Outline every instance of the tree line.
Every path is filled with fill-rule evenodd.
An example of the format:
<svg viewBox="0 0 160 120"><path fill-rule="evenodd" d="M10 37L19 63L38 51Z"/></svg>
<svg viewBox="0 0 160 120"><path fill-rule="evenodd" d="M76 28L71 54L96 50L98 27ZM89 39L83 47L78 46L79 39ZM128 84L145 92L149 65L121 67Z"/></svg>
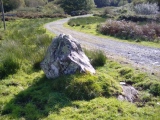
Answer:
<svg viewBox="0 0 160 120"><path fill-rule="evenodd" d="M123 5L127 3L133 2L137 3L144 2L154 2L159 3L160 6L160 0L3 0L4 8L6 12L16 9L20 7L34 7L43 6L50 2L53 2L54 4L58 4L63 8L66 13L70 13L72 11L82 10L86 10L87 11L96 6L98 7L113 6L119 6Z"/></svg>

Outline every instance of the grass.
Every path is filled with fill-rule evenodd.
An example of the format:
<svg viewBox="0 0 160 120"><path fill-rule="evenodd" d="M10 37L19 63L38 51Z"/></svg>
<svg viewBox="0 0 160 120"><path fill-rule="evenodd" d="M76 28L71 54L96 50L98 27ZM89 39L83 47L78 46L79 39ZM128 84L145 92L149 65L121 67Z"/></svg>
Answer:
<svg viewBox="0 0 160 120"><path fill-rule="evenodd" d="M47 48L51 41L51 34L43 28L43 25L48 22L55 20L56 19L37 19L33 20L23 19L18 19L20 20L7 22L7 31L3 32L2 26L0 30L3 35L3 40L0 41L0 59L4 58L11 54L14 55L13 63L11 61L6 63L12 63L9 68L5 69L7 73L14 62L18 61L19 67L14 69L16 72L8 74L0 80L0 120L11 120L15 119L20 120L36 120L40 119L45 120L56 119L54 120L71 119L89 119L87 120L96 119L131 119L135 120L139 119L143 120L150 119L156 120L160 119L159 115L160 107L158 104L160 100L159 90L160 80L148 75L132 68L128 67L107 59L104 61L104 55L100 53L100 61L104 64L96 67L96 75L84 74L79 74L62 76L53 80L48 80L40 69L39 67L39 63L43 58ZM132 104L134 103L123 102L116 99L117 95L121 94L122 90L119 84L120 81L124 81L130 83L140 91L141 97L138 103ZM97 54L93 54L93 52L85 51L91 60L96 59ZM0 63L5 65L5 62Z"/></svg>
<svg viewBox="0 0 160 120"><path fill-rule="evenodd" d="M86 49L84 49L85 54L87 55L90 60L92 66L95 67L104 66L106 63L106 56L104 52L96 50L92 50L92 52L90 49L90 51Z"/></svg>
<svg viewBox="0 0 160 120"><path fill-rule="evenodd" d="M135 40L129 39L128 40L116 38L115 37L103 35L97 31L97 25L98 25L102 22L106 20L104 18L103 21L99 21L99 22L97 21L91 24L81 24L82 19L84 19L84 21L88 18L78 18L77 17L76 22L80 24L78 25L72 25L64 24L65 27L75 30L86 33L101 37L106 38L113 40L115 40L129 43L141 45L151 47L160 48L160 46L159 42L154 42L144 41L136 42ZM93 20L96 18L92 17ZM69 22L73 23L71 22L72 20ZM74 18L73 20L74 21Z"/></svg>
<svg viewBox="0 0 160 120"><path fill-rule="evenodd" d="M159 114L160 106L156 104L160 99L159 97L156 97L148 92L144 95L152 96L152 98L148 98L143 95L142 102L147 101L142 107L137 107L141 102L134 104L126 102L119 101L113 96L116 96L118 91L121 92L121 90L118 84L124 77L127 74L131 72L130 70L121 74L125 69L125 67L119 64L109 60L108 60L104 67L99 67L96 69L97 73L93 76L88 74L84 75L73 75L63 76L58 78L54 80L48 80L44 75L43 71L33 72L27 75L24 71L20 71L16 74L5 79L0 81L0 115L1 113L0 119L24 119L28 120L45 119L43 120L54 119L58 120L65 119L113 119L130 119L131 116L133 120L140 119L155 119L153 120L159 119ZM131 70L135 73L132 75L137 75L137 71ZM110 91L109 93L103 92L105 91ZM141 81L138 83L142 83Z"/></svg>
<svg viewBox="0 0 160 120"><path fill-rule="evenodd" d="M43 28L43 24L54 20L57 20L57 18L53 19L49 19L48 18L44 19L38 19L32 20L26 19L22 19L14 21L11 21L6 23L7 27L7 31L3 31L3 29L0 30L3 34L3 40L0 41L0 48L1 70L0 70L3 75L3 77L1 73L0 79L6 77L11 74L16 73L17 69L24 69L29 70L27 69L32 69L31 66L33 66L37 69L39 66L39 64L43 58L46 51L47 47L50 43L52 39L52 38L47 31ZM23 64L30 64L30 67L29 67ZM12 69L9 73L9 70L8 69ZM13 62L11 61L14 60ZM21 64L20 66L18 65Z"/></svg>

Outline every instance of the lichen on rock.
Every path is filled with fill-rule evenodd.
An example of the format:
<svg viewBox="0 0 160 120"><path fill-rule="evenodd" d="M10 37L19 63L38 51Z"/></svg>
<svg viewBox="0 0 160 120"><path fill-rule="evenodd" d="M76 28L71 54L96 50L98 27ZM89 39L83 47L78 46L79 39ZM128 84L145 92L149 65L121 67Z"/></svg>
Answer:
<svg viewBox="0 0 160 120"><path fill-rule="evenodd" d="M49 79L59 77L57 76L68 74L73 74L77 72L83 73L84 72L89 72L92 74L96 73L95 72L95 70L90 63L90 61L83 51L82 50L81 46L78 42L78 41L74 39L71 35L60 34L59 36L54 39L53 40L47 51L46 55L44 59L41 63L41 67L44 72Z"/></svg>

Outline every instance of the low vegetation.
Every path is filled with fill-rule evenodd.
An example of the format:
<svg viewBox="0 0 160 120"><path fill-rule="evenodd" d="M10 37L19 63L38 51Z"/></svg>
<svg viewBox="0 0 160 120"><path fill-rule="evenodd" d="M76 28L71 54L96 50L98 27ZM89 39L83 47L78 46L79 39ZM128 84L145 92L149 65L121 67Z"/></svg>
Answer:
<svg viewBox="0 0 160 120"><path fill-rule="evenodd" d="M26 19L22 20L18 20L5 23L7 24L7 30L4 32L2 32L2 28L1 26L1 31L3 34L3 40L0 41L0 57L1 61L0 66L0 78L2 78L6 77L11 74L16 73L18 69L26 69L21 66L24 66L24 64L29 64L34 66L42 60L48 45L50 44L51 39L49 35L45 34L46 30L43 28L42 24L43 24L52 20L55 20L53 19L37 19L33 20ZM28 67L26 70L29 69Z"/></svg>
<svg viewBox="0 0 160 120"><path fill-rule="evenodd" d="M93 24L101 22L103 22L107 19L99 17L89 17L85 18L81 17L83 18L74 18L69 21L68 24L69 25L73 27L74 26L80 26L85 27L85 25Z"/></svg>
<svg viewBox="0 0 160 120"><path fill-rule="evenodd" d="M139 14L148 15L153 14L157 14L159 9L158 5L155 3L151 4L153 3L144 3L140 4L135 5L135 7L134 8L136 13Z"/></svg>
<svg viewBox="0 0 160 120"><path fill-rule="evenodd" d="M139 25L135 23L131 22L121 21L108 20L103 24L99 25L97 29L98 29L99 32L105 35L109 35L117 37L124 39L128 39L141 40L156 41L159 41L160 39L160 25L156 24L157 23L152 23L144 25Z"/></svg>

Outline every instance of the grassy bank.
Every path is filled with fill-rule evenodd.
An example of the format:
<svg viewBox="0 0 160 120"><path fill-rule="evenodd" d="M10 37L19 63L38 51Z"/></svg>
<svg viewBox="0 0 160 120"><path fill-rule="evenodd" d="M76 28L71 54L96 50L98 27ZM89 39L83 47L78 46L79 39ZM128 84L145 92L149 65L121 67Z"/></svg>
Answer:
<svg viewBox="0 0 160 120"><path fill-rule="evenodd" d="M24 19L19 19L19 20L7 22L7 29L4 33L1 26L0 33L0 61L1 59L0 68L0 114L0 120L7 120L11 119L24 120L36 120L41 119L48 120L53 119L57 120L68 119L117 119L131 119L135 120L140 119L144 120L149 119L157 120L160 119L159 115L160 107L160 80L134 69L127 66L121 65L108 59L104 62L104 57L98 57L101 59L96 58L99 53L95 54L95 51L86 51L87 56L92 60L92 64L95 65L96 71L96 75L85 74L81 74L62 76L53 80L48 80L40 69L39 64L42 60L45 54L47 48L51 42L53 36L52 36L42 27L46 23L57 19L36 19L32 20ZM122 81L130 83L140 91L140 97L138 102L133 104L134 103L123 102L116 99L117 95L121 94L122 90L119 84L120 81ZM104 64L94 64L94 60L100 61Z"/></svg>
<svg viewBox="0 0 160 120"><path fill-rule="evenodd" d="M108 19L106 18L96 17L96 16L94 17L84 18L80 18L72 19L66 24L64 26L71 29L86 33L101 37L106 38L113 40L123 41L124 42L128 42L133 44L137 44L151 47L160 48L160 42L156 41L158 42L153 42L140 40L136 40L130 39L130 38L126 40L127 39L122 39L123 37L122 35L120 40L120 38L119 38L107 35L107 36L102 34L98 31L97 30L97 26L99 26L99 24L104 22Z"/></svg>

